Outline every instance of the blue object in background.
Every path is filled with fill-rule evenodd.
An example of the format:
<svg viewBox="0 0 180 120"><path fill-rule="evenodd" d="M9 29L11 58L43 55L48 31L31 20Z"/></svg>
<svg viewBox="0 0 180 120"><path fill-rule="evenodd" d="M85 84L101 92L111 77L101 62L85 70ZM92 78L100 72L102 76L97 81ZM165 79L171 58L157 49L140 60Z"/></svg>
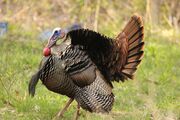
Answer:
<svg viewBox="0 0 180 120"><path fill-rule="evenodd" d="M66 28L67 32L74 30L81 29L82 27L82 25L80 24L74 24Z"/></svg>
<svg viewBox="0 0 180 120"><path fill-rule="evenodd" d="M41 41L47 41L51 35L53 31L52 29L48 29L44 30L41 34L40 32L39 39Z"/></svg>
<svg viewBox="0 0 180 120"><path fill-rule="evenodd" d="M40 32L39 39L39 40L43 41L47 41L50 37L52 35L53 29L48 29L44 30L41 34ZM65 29L66 33L73 30L81 29L82 27L82 25L80 24L74 24L66 28Z"/></svg>
<svg viewBox="0 0 180 120"><path fill-rule="evenodd" d="M0 37L1 37L7 33L8 27L8 23L6 22L0 22Z"/></svg>

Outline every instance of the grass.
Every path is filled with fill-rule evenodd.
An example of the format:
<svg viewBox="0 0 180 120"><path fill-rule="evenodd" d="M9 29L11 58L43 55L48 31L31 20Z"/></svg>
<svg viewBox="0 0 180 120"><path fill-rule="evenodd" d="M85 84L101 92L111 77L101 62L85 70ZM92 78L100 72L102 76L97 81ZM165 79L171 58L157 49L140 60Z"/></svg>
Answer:
<svg viewBox="0 0 180 120"><path fill-rule="evenodd" d="M81 110L81 115L80 120L86 119L105 120L120 120L118 119L127 120L173 120L180 119L180 80L180 60L179 62L180 54L179 43L175 43L168 40L168 38L163 38L162 36L152 35L151 34L145 37L145 55L143 61L138 70L135 80L131 81L127 81L123 83L114 83L114 89L113 91L116 97L112 112L110 114L106 115L90 113L83 110ZM0 64L0 119L7 120L13 119L22 120L35 120L44 119L49 120L53 118L60 108L62 108L64 104L67 100L67 97L53 93L47 90L40 82L37 86L35 98L31 98L28 94L28 83L33 73L37 70L39 62L41 59L42 54L42 50L44 43L34 40L30 33L26 36L18 36L8 35L2 39L0 39ZM69 110L65 114L64 120L72 118L75 112L76 105L75 101L71 106ZM20 38L16 40L12 38ZM25 37L28 39L24 41Z"/></svg>

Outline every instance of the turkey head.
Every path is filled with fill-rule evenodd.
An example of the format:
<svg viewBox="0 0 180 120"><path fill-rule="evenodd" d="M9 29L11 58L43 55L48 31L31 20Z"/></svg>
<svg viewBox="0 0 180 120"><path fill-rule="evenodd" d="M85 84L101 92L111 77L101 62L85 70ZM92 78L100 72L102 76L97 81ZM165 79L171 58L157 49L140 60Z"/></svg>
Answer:
<svg viewBox="0 0 180 120"><path fill-rule="evenodd" d="M52 54L52 53L57 54L55 53L54 52L54 51L58 51L53 49L54 50L50 50L55 46L56 46L56 42L60 39L66 38L65 37L65 31L60 28L55 28L53 31L53 32L49 40L48 39L48 44L46 46L43 50L43 55L46 57Z"/></svg>

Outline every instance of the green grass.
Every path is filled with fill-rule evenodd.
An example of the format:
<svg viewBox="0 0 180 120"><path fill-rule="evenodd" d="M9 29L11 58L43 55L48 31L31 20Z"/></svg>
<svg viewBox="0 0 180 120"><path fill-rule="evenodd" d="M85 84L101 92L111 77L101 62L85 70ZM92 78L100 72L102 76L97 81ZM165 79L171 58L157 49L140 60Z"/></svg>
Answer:
<svg viewBox="0 0 180 120"><path fill-rule="evenodd" d="M91 119L100 120L102 119L107 120L113 120L111 119L120 120L118 119L127 120L148 120L155 119L153 120L163 119L180 119L180 80L180 54L179 43L175 43L167 40L169 38L164 38L160 36L154 35L149 35L145 37L145 53L144 58L136 74L135 80L127 81L123 83L114 83L114 87L115 101L112 112L110 114L106 115L90 113L83 110L81 112L80 120L86 119L91 120ZM27 34L27 36L18 36L8 35L4 38L0 40L0 87L0 119L8 120L12 119L25 120L35 120L44 119L49 120L53 118L60 108L62 108L67 99L67 97L53 93L49 91L39 82L37 86L35 98L31 98L28 94L28 83L32 75L37 69L40 61L42 57L42 49L44 44L35 40L34 39L31 34ZM66 113L64 119L70 119L74 116L76 105L75 101ZM17 39L15 41L13 37Z"/></svg>

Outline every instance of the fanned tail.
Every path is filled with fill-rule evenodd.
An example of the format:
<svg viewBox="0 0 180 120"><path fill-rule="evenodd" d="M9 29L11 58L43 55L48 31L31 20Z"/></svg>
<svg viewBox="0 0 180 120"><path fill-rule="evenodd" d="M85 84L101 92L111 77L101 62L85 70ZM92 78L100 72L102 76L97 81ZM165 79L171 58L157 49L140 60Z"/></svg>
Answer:
<svg viewBox="0 0 180 120"><path fill-rule="evenodd" d="M134 74L137 69L138 64L140 63L143 55L143 45L144 47L143 37L144 33L143 32L143 24L141 18L137 15L133 15L131 19L127 24L124 29L115 39L109 38L105 36L91 30L83 29L75 30L71 31L67 34L67 38L71 38L71 44L75 46L76 45L84 46L83 47L85 51L87 51L88 55L108 81L111 85L111 81L115 81L113 80L119 81L119 80L123 81L128 78L133 79Z"/></svg>
<svg viewBox="0 0 180 120"><path fill-rule="evenodd" d="M144 44L143 39L144 34L143 29L144 31L143 23L140 16L136 15L132 16L130 21L127 24L122 32L118 35L117 40L118 45L120 50L120 59L118 68L119 66L118 72L121 73L121 76L122 82L123 80L128 78L133 79L135 73L137 69L137 67L141 61L143 54L143 48Z"/></svg>

